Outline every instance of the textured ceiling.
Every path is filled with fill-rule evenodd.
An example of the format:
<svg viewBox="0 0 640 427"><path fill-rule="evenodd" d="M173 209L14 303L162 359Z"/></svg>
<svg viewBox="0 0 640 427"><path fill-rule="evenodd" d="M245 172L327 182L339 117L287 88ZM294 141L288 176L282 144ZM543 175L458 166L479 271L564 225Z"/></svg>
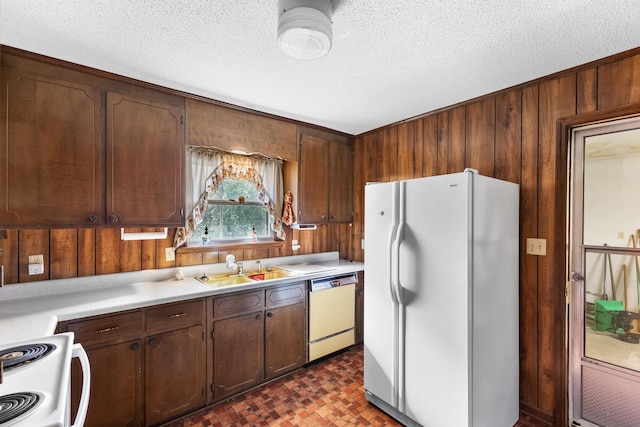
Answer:
<svg viewBox="0 0 640 427"><path fill-rule="evenodd" d="M280 53L276 45L277 0L0 0L0 43L222 101L355 134L460 102L639 46L640 42L640 6L637 0L334 0L333 47L327 57L301 63Z"/></svg>

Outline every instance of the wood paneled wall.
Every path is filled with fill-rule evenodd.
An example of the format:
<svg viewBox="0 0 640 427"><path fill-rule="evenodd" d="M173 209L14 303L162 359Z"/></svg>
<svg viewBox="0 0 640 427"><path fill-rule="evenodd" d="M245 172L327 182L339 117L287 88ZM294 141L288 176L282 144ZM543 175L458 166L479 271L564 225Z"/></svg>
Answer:
<svg viewBox="0 0 640 427"><path fill-rule="evenodd" d="M458 105L405 122L388 126L356 137L355 148L355 218L351 259L362 261L364 256L359 244L363 237L364 184L369 181L384 181L459 172L468 167L478 169L480 173L520 184L520 231L521 243L520 270L520 392L521 410L551 425L565 426L567 418L567 367L565 298L566 266L565 244L568 147L559 143L558 119L640 102L640 48L603 60ZM547 256L539 257L525 254L524 243L527 236L547 239Z"/></svg>
<svg viewBox="0 0 640 427"><path fill-rule="evenodd" d="M319 225L317 230L296 230L286 229L287 239L280 248L262 248L258 245L253 249L242 249L230 251L191 252L178 250L174 261L165 261L165 247L172 247L175 229L169 229L168 237L163 240L122 241L120 237L120 229L19 229L7 230L7 239L0 240L0 263L5 265L5 283L12 284L25 282L78 277L124 272L224 262L227 253L233 253L238 260L257 259L335 251L340 251L340 257L346 259L350 255L351 229L350 224ZM44 274L28 276L28 255L44 255L45 265ZM129 228L126 232L153 231L161 231L154 228ZM291 251L291 240L299 240L300 250Z"/></svg>

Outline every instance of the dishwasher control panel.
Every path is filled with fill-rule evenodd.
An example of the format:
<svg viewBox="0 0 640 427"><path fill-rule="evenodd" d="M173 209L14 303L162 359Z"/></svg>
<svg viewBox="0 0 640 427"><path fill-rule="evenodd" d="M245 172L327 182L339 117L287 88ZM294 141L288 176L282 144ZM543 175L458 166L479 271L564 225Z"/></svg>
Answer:
<svg viewBox="0 0 640 427"><path fill-rule="evenodd" d="M311 286L310 287L311 292L319 291L356 283L358 282L357 273L349 273L347 274L334 276L316 279L312 279L310 282Z"/></svg>

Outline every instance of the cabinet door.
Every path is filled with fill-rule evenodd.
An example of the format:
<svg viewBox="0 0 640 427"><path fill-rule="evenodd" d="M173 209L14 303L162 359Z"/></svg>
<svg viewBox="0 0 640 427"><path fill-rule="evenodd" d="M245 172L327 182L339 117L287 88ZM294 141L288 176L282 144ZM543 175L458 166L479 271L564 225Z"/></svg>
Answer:
<svg viewBox="0 0 640 427"><path fill-rule="evenodd" d="M261 382L264 377L264 327L263 312L261 311L214 322L214 399L218 400L247 389Z"/></svg>
<svg viewBox="0 0 640 427"><path fill-rule="evenodd" d="M265 354L266 378L271 379L300 367L306 362L306 327L305 304L301 303L267 310L265 324Z"/></svg>
<svg viewBox="0 0 640 427"><path fill-rule="evenodd" d="M6 125L0 128L0 166L3 177L0 186L0 224L7 226L84 226L101 223L103 209L102 201L103 175L102 101L100 91L93 87L20 72L10 68L3 68L0 116Z"/></svg>
<svg viewBox="0 0 640 427"><path fill-rule="evenodd" d="M330 141L328 176L329 185L328 200L328 218L330 222L351 222L353 215L353 151L352 144L334 141Z"/></svg>
<svg viewBox="0 0 640 427"><path fill-rule="evenodd" d="M184 127L183 122L184 100L173 96L157 94L153 101L143 97L107 92L107 223L112 225L165 226L183 226L183 175Z"/></svg>
<svg viewBox="0 0 640 427"><path fill-rule="evenodd" d="M89 406L85 424L87 427L136 426L143 426L142 407L142 349L140 340L126 342L93 349L86 349L91 368L91 388ZM77 409L82 385L82 373L79 363L72 364L72 408Z"/></svg>
<svg viewBox="0 0 640 427"><path fill-rule="evenodd" d="M205 401L205 339L202 325L199 325L153 336L147 338L145 373L146 379L146 424L152 426L203 406Z"/></svg>
<svg viewBox="0 0 640 427"><path fill-rule="evenodd" d="M301 135L300 156L299 202L298 223L304 223L319 224L328 222L327 204L328 196L328 181L327 166L329 159L329 145L327 140L313 136L307 135Z"/></svg>

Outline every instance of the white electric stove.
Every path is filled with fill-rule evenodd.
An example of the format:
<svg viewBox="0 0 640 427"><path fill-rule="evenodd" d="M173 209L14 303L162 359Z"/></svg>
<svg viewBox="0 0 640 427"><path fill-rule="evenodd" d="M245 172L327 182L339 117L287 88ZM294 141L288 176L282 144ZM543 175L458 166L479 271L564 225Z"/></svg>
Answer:
<svg viewBox="0 0 640 427"><path fill-rule="evenodd" d="M15 343L0 345L0 363L2 363L2 373L0 385L0 427L20 427L33 426L52 427L83 426L89 401L90 373L89 361L82 345L73 343L74 337L73 333L64 333ZM83 372L83 384L81 398L75 422L71 425L70 416L70 382L71 360L75 357L79 358Z"/></svg>

